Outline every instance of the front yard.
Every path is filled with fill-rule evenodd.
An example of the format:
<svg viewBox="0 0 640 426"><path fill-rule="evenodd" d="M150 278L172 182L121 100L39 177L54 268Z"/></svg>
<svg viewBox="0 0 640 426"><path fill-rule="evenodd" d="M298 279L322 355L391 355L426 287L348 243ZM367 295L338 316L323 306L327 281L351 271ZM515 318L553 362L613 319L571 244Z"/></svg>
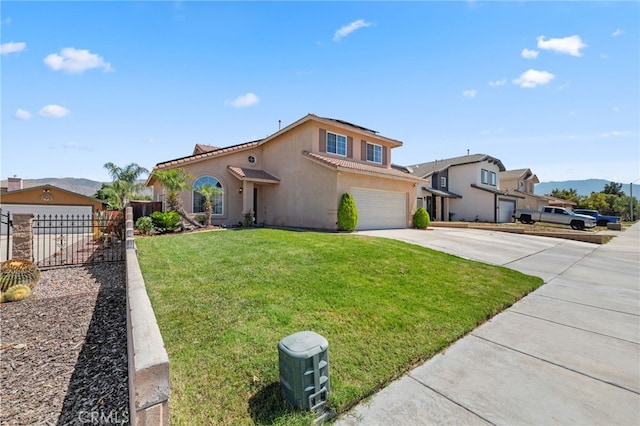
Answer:
<svg viewBox="0 0 640 426"><path fill-rule="evenodd" d="M171 379L170 415L172 424L307 424L310 418L288 409L280 396L277 345L280 339L298 331L313 330L329 341L331 392L330 407L340 413L446 347L451 343L542 284L542 280L503 268L470 261L402 242L357 235L331 234L263 229L248 229L236 231L215 231L137 239L140 264L170 359Z"/></svg>

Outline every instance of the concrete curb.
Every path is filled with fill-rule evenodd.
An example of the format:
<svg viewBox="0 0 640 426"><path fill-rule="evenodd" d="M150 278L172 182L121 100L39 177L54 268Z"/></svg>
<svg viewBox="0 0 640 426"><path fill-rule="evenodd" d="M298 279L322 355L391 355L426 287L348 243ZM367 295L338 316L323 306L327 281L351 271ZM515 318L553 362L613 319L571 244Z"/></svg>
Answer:
<svg viewBox="0 0 640 426"><path fill-rule="evenodd" d="M133 237L132 221L127 220L127 229L131 225L131 233L127 230L126 270L127 278L127 332L130 418L132 425L146 425L153 426L169 424L169 410L168 403L170 392L169 369L169 360L153 309L147 294L144 280L139 265ZM130 206L127 210L127 219L132 212Z"/></svg>
<svg viewBox="0 0 640 426"><path fill-rule="evenodd" d="M486 230L519 234L541 236L566 239L571 240L599 244L604 244L611 240L616 235L598 233L594 233L562 231L538 231L524 227L505 226L485 224L479 224L464 222L431 222L430 227L451 228L460 228Z"/></svg>

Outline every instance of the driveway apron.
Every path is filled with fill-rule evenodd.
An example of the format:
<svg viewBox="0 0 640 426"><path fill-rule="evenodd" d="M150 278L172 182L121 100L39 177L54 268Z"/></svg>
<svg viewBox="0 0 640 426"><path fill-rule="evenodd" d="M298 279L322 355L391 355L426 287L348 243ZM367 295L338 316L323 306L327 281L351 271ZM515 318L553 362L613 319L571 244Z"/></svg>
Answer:
<svg viewBox="0 0 640 426"><path fill-rule="evenodd" d="M359 232L360 234L391 238L449 253L465 258L502 266L544 278L544 285L422 365L416 368L337 420L337 425L421 425L425 424L564 425L640 425L640 223L636 223L605 245L550 238L468 229L444 228L422 231L408 229Z"/></svg>

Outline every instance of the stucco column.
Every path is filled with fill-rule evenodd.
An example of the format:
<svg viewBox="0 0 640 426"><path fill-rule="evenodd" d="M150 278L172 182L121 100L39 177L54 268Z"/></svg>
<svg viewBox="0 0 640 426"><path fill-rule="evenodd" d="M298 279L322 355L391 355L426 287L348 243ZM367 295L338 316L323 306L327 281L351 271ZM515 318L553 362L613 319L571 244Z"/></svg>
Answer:
<svg viewBox="0 0 640 426"><path fill-rule="evenodd" d="M13 226L13 238L12 257L25 259L33 261L33 223L32 225L34 214L12 214Z"/></svg>
<svg viewBox="0 0 640 426"><path fill-rule="evenodd" d="M254 193L254 182L243 181L243 194L242 192L243 200L243 204L242 208L243 220L245 215L248 213L253 213Z"/></svg>

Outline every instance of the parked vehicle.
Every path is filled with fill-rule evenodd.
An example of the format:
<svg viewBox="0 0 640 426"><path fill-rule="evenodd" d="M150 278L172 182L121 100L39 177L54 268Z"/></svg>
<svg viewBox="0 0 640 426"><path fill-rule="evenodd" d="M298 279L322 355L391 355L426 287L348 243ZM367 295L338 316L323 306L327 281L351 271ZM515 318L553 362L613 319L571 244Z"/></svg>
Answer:
<svg viewBox="0 0 640 426"><path fill-rule="evenodd" d="M518 209L514 210L512 217L524 224L532 224L536 222L543 222L570 225L572 229L578 230L582 230L586 228L591 228L596 226L596 220L593 216L577 214L567 208L546 206L537 211L537 210Z"/></svg>
<svg viewBox="0 0 640 426"><path fill-rule="evenodd" d="M577 214L593 216L596 220L597 226L607 226L607 223L618 223L621 221L621 217L613 216L601 215L597 210L583 209L574 209L573 212Z"/></svg>

